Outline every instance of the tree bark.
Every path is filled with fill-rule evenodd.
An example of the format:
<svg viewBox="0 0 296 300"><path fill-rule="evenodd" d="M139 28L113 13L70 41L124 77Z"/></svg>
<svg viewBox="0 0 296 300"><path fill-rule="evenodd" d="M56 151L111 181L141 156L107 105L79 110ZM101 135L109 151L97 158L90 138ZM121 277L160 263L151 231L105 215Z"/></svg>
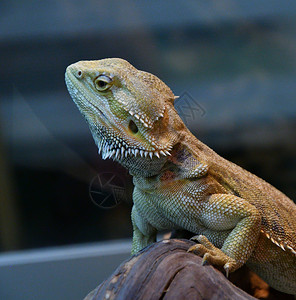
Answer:
<svg viewBox="0 0 296 300"><path fill-rule="evenodd" d="M187 252L188 248L195 243L187 240L164 240L147 247L120 265L110 277L101 284L86 297L85 300L114 299L139 299L143 300L148 299L205 299L233 299L242 300L255 298L251 296L231 283L220 271L209 265L202 266L202 259L196 255Z"/></svg>

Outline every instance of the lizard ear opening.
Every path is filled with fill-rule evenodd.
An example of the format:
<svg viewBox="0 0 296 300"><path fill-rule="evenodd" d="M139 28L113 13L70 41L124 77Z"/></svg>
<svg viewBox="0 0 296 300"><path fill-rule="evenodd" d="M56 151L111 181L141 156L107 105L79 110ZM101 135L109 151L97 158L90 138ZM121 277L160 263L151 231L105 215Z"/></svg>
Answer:
<svg viewBox="0 0 296 300"><path fill-rule="evenodd" d="M136 124L135 124L133 120L130 120L129 125L128 126L130 131L134 134L136 134L138 132L138 128Z"/></svg>

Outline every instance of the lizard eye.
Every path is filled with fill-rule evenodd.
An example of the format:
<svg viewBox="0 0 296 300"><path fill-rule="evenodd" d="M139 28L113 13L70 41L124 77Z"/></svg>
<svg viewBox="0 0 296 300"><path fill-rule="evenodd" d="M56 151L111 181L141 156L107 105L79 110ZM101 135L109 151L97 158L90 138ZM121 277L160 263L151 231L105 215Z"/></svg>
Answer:
<svg viewBox="0 0 296 300"><path fill-rule="evenodd" d="M103 75L101 75L97 77L94 82L95 86L98 91L105 91L109 89L111 87L112 83L112 79L110 77Z"/></svg>
<svg viewBox="0 0 296 300"><path fill-rule="evenodd" d="M138 128L136 124L131 120L130 119L129 125L129 129L132 133L136 134L138 132Z"/></svg>

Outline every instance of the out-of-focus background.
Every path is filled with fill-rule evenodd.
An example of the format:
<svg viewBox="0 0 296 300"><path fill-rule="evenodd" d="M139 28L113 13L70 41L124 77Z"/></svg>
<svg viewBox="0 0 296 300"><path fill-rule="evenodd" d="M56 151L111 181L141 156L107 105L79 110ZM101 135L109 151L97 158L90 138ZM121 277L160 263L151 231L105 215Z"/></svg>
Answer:
<svg viewBox="0 0 296 300"><path fill-rule="evenodd" d="M98 154L87 125L68 95L64 82L64 71L69 64L81 60L90 60L112 57L124 58L138 68L155 74L170 86L174 93L180 97L176 102L176 107L187 126L201 140L221 155L263 178L296 200L296 1L277 1L232 0L210 1L101 1L35 1L3 0L0 4L0 245L1 299L28 299L27 295L41 295L42 299L52 299L54 291L69 298L75 286L71 276L91 276L93 281L81 280L75 295L80 299L123 259L128 256L129 242L122 241L115 244L114 240L131 238L132 232L130 219L132 182L127 172L111 160L103 161ZM60 283L60 288L54 288L49 281L57 275L60 281L69 280L69 285ZM38 278L41 282L38 292L28 285ZM95 264L92 260L101 250L105 253ZM16 282L25 290L11 291ZM49 265L38 270L41 261ZM123 253L116 261L112 255Z"/></svg>

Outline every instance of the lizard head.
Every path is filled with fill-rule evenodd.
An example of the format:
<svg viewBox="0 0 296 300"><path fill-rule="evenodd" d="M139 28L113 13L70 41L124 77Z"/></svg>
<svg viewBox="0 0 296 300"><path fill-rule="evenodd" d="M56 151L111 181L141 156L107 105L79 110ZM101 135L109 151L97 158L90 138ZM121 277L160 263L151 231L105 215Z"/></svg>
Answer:
<svg viewBox="0 0 296 300"><path fill-rule="evenodd" d="M67 87L72 98L89 124L94 139L104 159L110 157L119 161L127 157L138 157L154 160L169 155L172 148L178 137L178 131L173 128L177 121L173 116L178 119L177 114L167 113L173 109L174 94L162 81L152 74L138 70L123 59L112 58L93 61L81 61L71 65L67 68L65 76Z"/></svg>

